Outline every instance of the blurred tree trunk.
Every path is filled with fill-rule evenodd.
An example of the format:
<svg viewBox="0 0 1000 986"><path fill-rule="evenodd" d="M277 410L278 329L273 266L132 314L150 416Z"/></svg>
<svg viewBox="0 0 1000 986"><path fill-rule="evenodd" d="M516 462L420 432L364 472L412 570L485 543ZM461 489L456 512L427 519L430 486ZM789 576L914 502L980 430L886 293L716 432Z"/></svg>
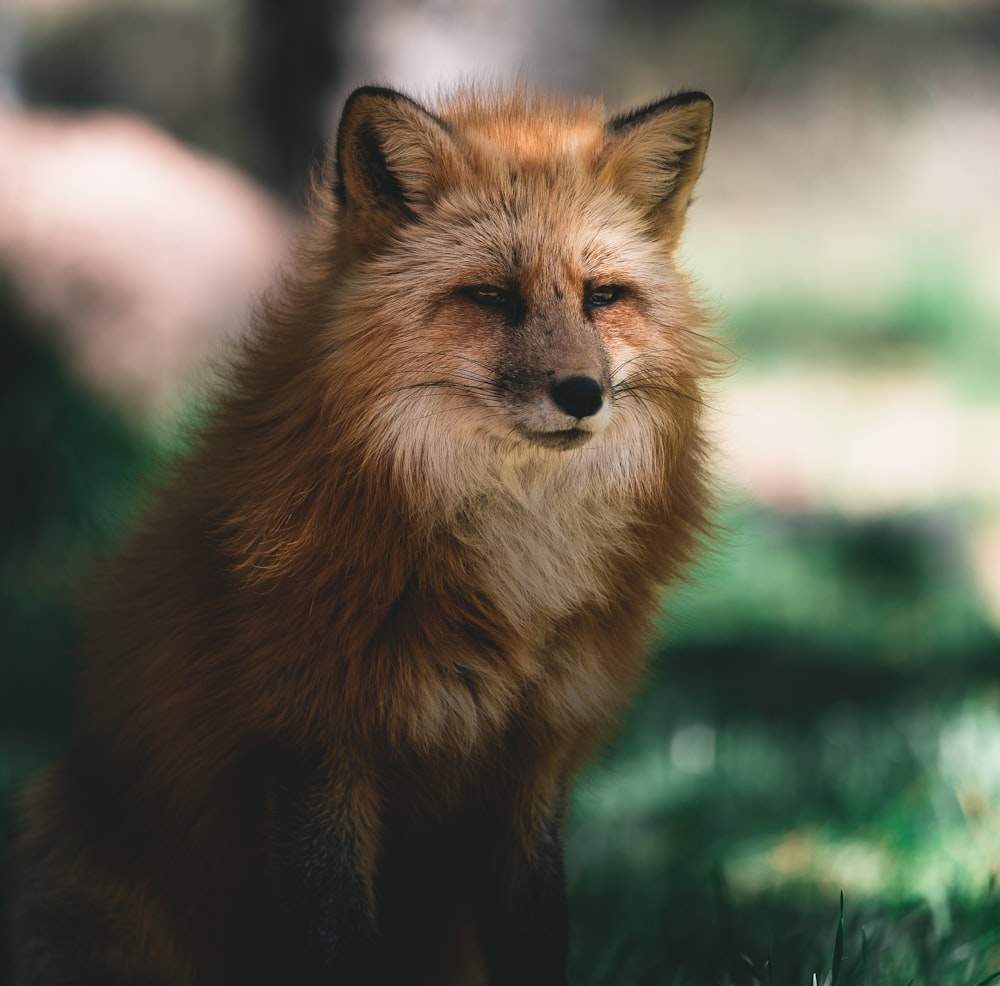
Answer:
<svg viewBox="0 0 1000 986"><path fill-rule="evenodd" d="M328 98L338 67L334 40L340 29L347 3L324 0L249 0L248 86L249 111L263 133L267 150L263 177L275 188L300 201L312 164L320 155L328 133Z"/></svg>

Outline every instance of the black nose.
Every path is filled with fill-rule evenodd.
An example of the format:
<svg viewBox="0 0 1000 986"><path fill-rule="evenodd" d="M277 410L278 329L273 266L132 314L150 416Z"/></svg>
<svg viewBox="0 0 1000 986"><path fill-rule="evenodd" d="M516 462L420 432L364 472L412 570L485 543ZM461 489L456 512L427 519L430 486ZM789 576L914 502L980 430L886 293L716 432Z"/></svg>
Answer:
<svg viewBox="0 0 1000 986"><path fill-rule="evenodd" d="M604 400L603 387L595 380L585 376L573 376L553 383L550 389L551 396L556 405L567 414L578 419L586 418L598 412L602 407Z"/></svg>

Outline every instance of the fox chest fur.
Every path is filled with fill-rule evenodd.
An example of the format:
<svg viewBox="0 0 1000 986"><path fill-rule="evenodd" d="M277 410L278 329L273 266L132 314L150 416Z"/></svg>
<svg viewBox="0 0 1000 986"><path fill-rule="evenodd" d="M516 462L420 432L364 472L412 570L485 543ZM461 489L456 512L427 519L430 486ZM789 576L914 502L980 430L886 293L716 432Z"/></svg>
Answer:
<svg viewBox="0 0 1000 986"><path fill-rule="evenodd" d="M560 837L573 776L613 726L639 679L661 587L680 576L705 528L710 497L701 416L703 383L714 367L704 314L674 256L708 141L711 101L687 92L609 120L598 105L512 94L462 93L433 112L390 90L364 88L348 99L328 166L318 178L309 221L281 286L265 304L191 458L179 465L108 574L92 624L77 731L64 759L28 790L16 859L15 984L49 986L70 982L185 984L564 984L568 928Z"/></svg>

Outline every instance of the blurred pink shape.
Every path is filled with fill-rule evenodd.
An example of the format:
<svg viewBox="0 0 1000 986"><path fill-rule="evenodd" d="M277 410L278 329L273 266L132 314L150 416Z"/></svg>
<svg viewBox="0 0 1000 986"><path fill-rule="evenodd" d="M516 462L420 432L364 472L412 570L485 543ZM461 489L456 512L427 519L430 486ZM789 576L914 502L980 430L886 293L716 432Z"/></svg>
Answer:
<svg viewBox="0 0 1000 986"><path fill-rule="evenodd" d="M245 325L254 299L268 284L284 254L293 224L290 216L274 199L229 165L188 148L142 119L107 113L73 117L0 107L0 272L9 277L25 305L49 327L72 366L86 382L143 413L169 405L185 375Z"/></svg>

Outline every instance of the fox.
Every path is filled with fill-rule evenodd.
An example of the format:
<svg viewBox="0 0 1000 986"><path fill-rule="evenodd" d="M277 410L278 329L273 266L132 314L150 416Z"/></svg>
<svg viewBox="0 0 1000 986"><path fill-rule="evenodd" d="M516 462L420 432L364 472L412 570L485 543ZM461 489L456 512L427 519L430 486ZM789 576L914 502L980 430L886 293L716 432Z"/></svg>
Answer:
<svg viewBox="0 0 1000 986"><path fill-rule="evenodd" d="M555 986L566 983L570 925L562 842L573 781L611 735L643 678L663 588L683 577L713 528L712 449L704 413L708 382L720 372L711 314L676 255L711 131L713 103L703 92L686 91L613 115L597 100L467 86L430 105L388 88L364 86L347 97L327 159L317 170L306 220L277 286L262 300L190 449L172 467L94 587L81 663L77 718L60 758L24 790L13 853L13 986L406 986Z"/></svg>

